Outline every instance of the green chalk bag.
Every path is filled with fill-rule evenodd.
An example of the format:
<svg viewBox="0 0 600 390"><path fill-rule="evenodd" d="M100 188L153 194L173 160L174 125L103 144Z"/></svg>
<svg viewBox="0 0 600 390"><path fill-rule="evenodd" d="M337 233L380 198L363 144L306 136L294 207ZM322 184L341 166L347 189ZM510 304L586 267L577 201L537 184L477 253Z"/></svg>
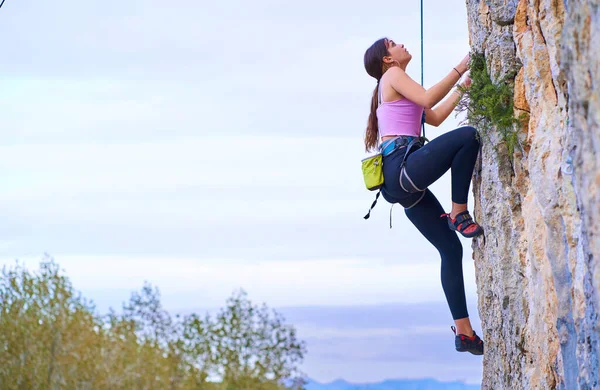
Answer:
<svg viewBox="0 0 600 390"><path fill-rule="evenodd" d="M382 186L384 182L383 169L382 170L383 160L382 154L381 152L366 158L362 160L362 169L365 185L368 190L373 191L379 190Z"/></svg>

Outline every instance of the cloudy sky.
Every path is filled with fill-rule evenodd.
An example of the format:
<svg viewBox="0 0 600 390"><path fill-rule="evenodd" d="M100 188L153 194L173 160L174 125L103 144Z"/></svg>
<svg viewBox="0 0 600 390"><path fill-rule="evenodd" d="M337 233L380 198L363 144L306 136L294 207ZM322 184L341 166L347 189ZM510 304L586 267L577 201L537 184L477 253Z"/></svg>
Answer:
<svg viewBox="0 0 600 390"><path fill-rule="evenodd" d="M362 141L374 80L365 73L362 60L365 49L383 35L405 44L414 57L407 72L420 81L419 0L383 3L377 8L365 1L268 0L216 2L184 0L7 1L0 11L0 173L2 180L0 195L0 264L13 264L16 258L35 267L44 253L52 255L82 292L103 307L117 306L146 280L160 287L167 308L174 311L219 307L236 288L246 289L251 299L282 310L310 344L304 368L308 375L323 382L339 378L356 381L425 376L474 382L481 378L481 359L454 353L450 317L439 281L439 255L408 221L400 207L393 207L393 229L389 228L390 205L381 200L368 221L362 220L375 194L364 189L359 160L365 157ZM446 75L469 51L465 1L425 0L425 85L430 86ZM475 328L479 330L470 242L464 239L467 294ZM448 210L450 206L449 174L430 187ZM430 138L457 127L458 121L453 115L440 128L426 128Z"/></svg>

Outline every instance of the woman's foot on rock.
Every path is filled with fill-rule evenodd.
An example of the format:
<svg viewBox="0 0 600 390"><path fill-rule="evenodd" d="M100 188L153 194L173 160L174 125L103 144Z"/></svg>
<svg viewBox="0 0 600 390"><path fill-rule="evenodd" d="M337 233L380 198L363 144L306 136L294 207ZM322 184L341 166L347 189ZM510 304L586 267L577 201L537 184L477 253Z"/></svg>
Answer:
<svg viewBox="0 0 600 390"><path fill-rule="evenodd" d="M446 217L448 222L448 225L450 229L458 232L466 238L470 238L478 236L482 234L483 230L480 225L474 222L468 211L464 211L456 215L453 219L450 214L445 214L441 215L441 218Z"/></svg>
<svg viewBox="0 0 600 390"><path fill-rule="evenodd" d="M467 336L463 334L457 334L455 326L450 326L455 335L455 347L458 352L469 352L474 355L483 355L484 351L484 344L482 340L478 337L474 331L472 336Z"/></svg>

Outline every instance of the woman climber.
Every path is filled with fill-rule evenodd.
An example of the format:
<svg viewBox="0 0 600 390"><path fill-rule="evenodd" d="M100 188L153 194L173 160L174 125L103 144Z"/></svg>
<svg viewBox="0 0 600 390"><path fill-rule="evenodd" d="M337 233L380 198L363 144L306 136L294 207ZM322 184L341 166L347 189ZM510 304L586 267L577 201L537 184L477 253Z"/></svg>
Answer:
<svg viewBox="0 0 600 390"><path fill-rule="evenodd" d="M366 151L376 149L381 138L380 150L383 156L383 170L384 182L380 193L388 202L403 205L406 215L427 240L433 244L441 255L441 276L442 286L456 327L452 326L455 336L456 351L482 355L484 346L483 342L473 330L467 312L462 266L463 248L456 231L466 237L474 237L483 233L482 229L471 217L467 209L468 191L479 149L478 133L473 127L467 126L450 131L423 145L420 135L421 120L424 111L426 123L437 127L451 114L461 95L459 90L450 91L469 68L469 54L439 82L427 90L409 77L405 71L412 57L403 45L398 45L391 39L384 38L375 42L365 53L364 62L367 73L378 81L374 90L365 138ZM452 210L447 215L438 201L428 187L442 176L451 168L452 198ZM470 79L466 76L461 85L465 88L470 87ZM437 105L446 96L445 100Z"/></svg>

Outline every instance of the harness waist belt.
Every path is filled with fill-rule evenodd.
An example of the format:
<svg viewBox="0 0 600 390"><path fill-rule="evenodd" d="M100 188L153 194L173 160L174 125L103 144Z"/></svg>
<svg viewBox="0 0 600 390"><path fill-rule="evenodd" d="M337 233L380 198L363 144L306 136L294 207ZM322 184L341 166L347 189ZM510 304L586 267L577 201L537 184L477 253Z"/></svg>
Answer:
<svg viewBox="0 0 600 390"><path fill-rule="evenodd" d="M381 146L382 156L386 156L390 154L398 148L409 145L411 142L420 137L408 136L398 136L398 137L391 139L385 141Z"/></svg>

